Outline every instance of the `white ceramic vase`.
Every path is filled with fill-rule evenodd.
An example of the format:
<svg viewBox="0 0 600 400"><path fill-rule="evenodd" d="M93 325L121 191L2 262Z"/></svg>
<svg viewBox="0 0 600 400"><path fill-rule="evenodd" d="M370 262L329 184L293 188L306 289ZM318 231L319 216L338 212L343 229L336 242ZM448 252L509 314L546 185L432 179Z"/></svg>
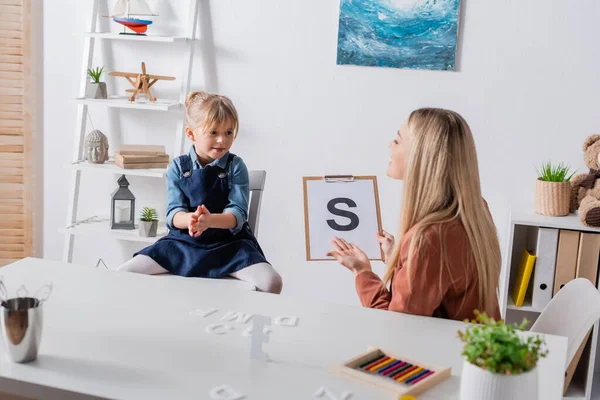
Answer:
<svg viewBox="0 0 600 400"><path fill-rule="evenodd" d="M525 373L517 375L504 375L494 374L484 370L464 360L461 378L460 395L460 400L538 400L538 387L537 368Z"/></svg>

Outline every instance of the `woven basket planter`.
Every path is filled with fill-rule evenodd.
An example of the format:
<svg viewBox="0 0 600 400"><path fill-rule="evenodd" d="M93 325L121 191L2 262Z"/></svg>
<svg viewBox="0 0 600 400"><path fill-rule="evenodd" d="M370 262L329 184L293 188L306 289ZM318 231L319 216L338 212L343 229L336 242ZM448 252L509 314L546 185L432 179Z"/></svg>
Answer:
<svg viewBox="0 0 600 400"><path fill-rule="evenodd" d="M539 180L536 181L535 198L535 211L536 213L548 216L565 216L569 214L571 188L571 184L568 182L550 182Z"/></svg>

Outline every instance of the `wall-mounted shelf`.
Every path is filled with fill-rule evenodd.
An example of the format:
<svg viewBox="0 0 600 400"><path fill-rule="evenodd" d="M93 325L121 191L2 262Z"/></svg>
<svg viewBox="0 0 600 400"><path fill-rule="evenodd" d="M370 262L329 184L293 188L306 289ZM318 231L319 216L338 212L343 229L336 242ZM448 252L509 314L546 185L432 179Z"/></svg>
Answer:
<svg viewBox="0 0 600 400"><path fill-rule="evenodd" d="M75 235L89 235L107 237L119 240L147 243L153 243L168 233L167 226L163 223L159 223L159 225L156 237L144 237L140 236L137 229L137 224L135 230L114 230L110 228L110 221L109 217L99 217L94 220L78 221L72 227L62 228L60 232Z"/></svg>
<svg viewBox="0 0 600 400"><path fill-rule="evenodd" d="M531 301L526 299L523 305L524 306L516 306L513 301L511 297L509 296L507 300L507 309L512 310L528 312L539 313L542 311L538 310L531 306Z"/></svg>
<svg viewBox="0 0 600 400"><path fill-rule="evenodd" d="M109 160L102 164L95 164L81 160L71 164L67 164L66 167L77 170L85 170L83 169L95 170L103 172L128 175L133 176L142 176L160 178L164 178L166 173L166 169L161 169L157 168L153 169L124 169L117 166L113 160Z"/></svg>
<svg viewBox="0 0 600 400"><path fill-rule="evenodd" d="M137 98L135 102L130 102L126 96L115 96L107 99L75 98L73 100L80 104L88 105L92 105L121 108L136 109L159 111L178 111L182 109L182 106L180 102L176 100L166 99L158 99L154 102L151 102L141 96Z"/></svg>
<svg viewBox="0 0 600 400"><path fill-rule="evenodd" d="M126 40L142 42L162 42L167 43L184 42L189 40L188 38L179 36L159 36L145 35L147 36L139 35L127 35L111 32L84 32L79 34L79 36L89 37L97 39L116 40Z"/></svg>

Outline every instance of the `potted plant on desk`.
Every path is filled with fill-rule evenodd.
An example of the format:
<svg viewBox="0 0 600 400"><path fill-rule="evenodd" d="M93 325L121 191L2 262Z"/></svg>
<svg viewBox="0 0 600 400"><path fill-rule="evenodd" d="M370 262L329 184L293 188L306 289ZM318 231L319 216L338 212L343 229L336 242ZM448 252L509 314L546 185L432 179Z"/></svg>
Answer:
<svg viewBox="0 0 600 400"><path fill-rule="evenodd" d="M86 97L96 99L107 99L107 90L106 83L100 81L101 76L103 72L103 68L97 67L94 69L88 69L87 73L91 80L91 81L87 83L86 92Z"/></svg>
<svg viewBox="0 0 600 400"><path fill-rule="evenodd" d="M565 216L569 214L571 195L571 187L570 180L575 173L569 175L570 167L560 163L554 164L550 161L541 165L541 170L538 170L538 178L536 182L535 195L535 212L539 214L550 216Z"/></svg>
<svg viewBox="0 0 600 400"><path fill-rule="evenodd" d="M476 317L473 325L467 328L465 332L459 331L459 339L465 343L462 354L465 358L461 377L460 400L533 400L538 398L537 361L548 354L544 340L537 336L522 336L517 333L527 325L527 320L519 326L506 325L503 321L496 321L485 314L476 313Z"/></svg>
<svg viewBox="0 0 600 400"><path fill-rule="evenodd" d="M155 237L157 233L158 222L158 218L156 210L154 208L144 207L141 211L139 230L139 235L143 237Z"/></svg>

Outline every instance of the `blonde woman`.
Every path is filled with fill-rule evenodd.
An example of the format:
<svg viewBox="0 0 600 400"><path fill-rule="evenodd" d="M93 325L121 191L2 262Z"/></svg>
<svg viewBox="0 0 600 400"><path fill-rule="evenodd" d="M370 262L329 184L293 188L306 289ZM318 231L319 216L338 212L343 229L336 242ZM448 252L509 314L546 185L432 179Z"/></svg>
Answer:
<svg viewBox="0 0 600 400"><path fill-rule="evenodd" d="M454 111L427 108L414 111L390 144L391 158L387 171L389 177L404 180L404 184L399 241L396 245L393 236L385 232L377 237L385 254L387 267L383 280L373 273L368 258L362 250L340 238L333 239L333 249L328 254L354 273L356 288L363 306L413 314L460 320L472 318L474 310L484 311L496 319L500 319L497 291L501 265L499 244L494 224L481 193L475 145L468 123Z"/></svg>
<svg viewBox="0 0 600 400"><path fill-rule="evenodd" d="M168 272L182 276L195 277L221 278L229 275L252 284L261 291L280 294L282 287L282 279L275 269L268 263L262 250L247 223L249 192L249 175L246 165L240 157L229 152L237 135L239 124L237 111L230 99L224 96L202 92L191 92L186 99L186 134L193 144L188 154L175 158L171 163L166 173L167 189L167 224L170 230L168 235L135 254L133 259L124 264L119 270L147 274L159 274Z"/></svg>

